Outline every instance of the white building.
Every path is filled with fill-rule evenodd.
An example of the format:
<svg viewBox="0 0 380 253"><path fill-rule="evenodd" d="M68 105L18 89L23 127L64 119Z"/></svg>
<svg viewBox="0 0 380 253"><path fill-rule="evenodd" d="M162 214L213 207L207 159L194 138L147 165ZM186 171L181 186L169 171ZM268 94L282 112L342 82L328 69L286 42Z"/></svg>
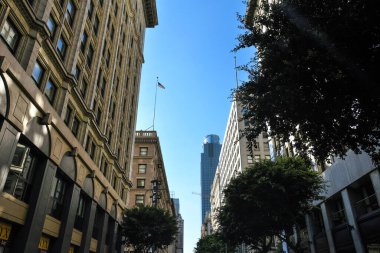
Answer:
<svg viewBox="0 0 380 253"><path fill-rule="evenodd" d="M257 161L266 159L270 159L270 153L267 134L260 134L256 140L257 142L256 146L253 148L252 152L248 150L247 139L244 137L240 138L240 131L244 130L245 126L245 122L241 120L242 116L242 109L237 102L233 101L230 112L227 124L221 151L215 177L211 189L211 220L213 231L218 227L216 220L216 210L220 207L223 202L223 189L227 186L231 179L245 168Z"/></svg>

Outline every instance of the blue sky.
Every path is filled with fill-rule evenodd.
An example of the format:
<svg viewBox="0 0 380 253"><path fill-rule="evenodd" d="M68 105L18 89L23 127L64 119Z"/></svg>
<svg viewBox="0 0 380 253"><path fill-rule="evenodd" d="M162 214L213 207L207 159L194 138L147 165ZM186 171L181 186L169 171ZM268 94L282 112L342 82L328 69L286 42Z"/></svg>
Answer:
<svg viewBox="0 0 380 253"><path fill-rule="evenodd" d="M204 137L209 134L216 134L223 138L231 103L230 99L231 89L236 87L234 64L234 53L230 52L235 47L237 35L243 31L238 29L237 12L244 13L245 7L240 0L194 0L190 1L178 0L156 0L159 20L159 25L152 29L148 29L146 33L144 54L146 62L143 66L140 93L137 126L137 130L145 130L151 126L153 119L154 97L157 76L166 89L158 89L155 128L159 136L170 190L176 198L180 198L181 213L185 221L184 242L184 253L191 253L200 236L201 224L201 198L191 192L200 192L200 156ZM237 54L238 65L247 62L253 50L246 50ZM238 73L238 79L243 81L246 77L246 73Z"/></svg>

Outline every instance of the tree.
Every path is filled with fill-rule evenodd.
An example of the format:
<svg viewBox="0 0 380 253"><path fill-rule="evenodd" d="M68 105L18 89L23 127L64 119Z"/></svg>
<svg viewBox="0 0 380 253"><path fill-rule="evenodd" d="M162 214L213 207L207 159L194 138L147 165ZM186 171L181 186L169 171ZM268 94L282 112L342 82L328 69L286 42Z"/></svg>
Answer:
<svg viewBox="0 0 380 253"><path fill-rule="evenodd" d="M194 253L222 253L226 252L226 246L228 252L233 252L234 248L234 247L231 246L226 244L226 243L220 234L216 233L213 234L209 235L208 235L203 238L202 239L201 237L197 243Z"/></svg>
<svg viewBox="0 0 380 253"><path fill-rule="evenodd" d="M231 180L224 192L224 204L220 209L217 217L221 234L233 245L244 243L263 252L267 252L270 248L271 239L275 236L287 242L288 246L296 252L303 252L301 245L290 240L290 235L292 235L295 227L297 231L299 226L304 220L304 215L312 208L312 201L320 199L320 194L324 187L323 178L316 172L312 171L310 162L306 161L299 157L295 158L279 158L275 161L264 161L258 162L244 170L241 174Z"/></svg>
<svg viewBox="0 0 380 253"><path fill-rule="evenodd" d="M122 227L123 228L122 233L125 238L125 244L134 248L135 252L142 253L146 253L152 248L161 249L171 244L174 240L178 230L176 218L169 213L169 212L159 208L141 205L131 209L127 209L124 214L124 217Z"/></svg>
<svg viewBox="0 0 380 253"><path fill-rule="evenodd" d="M380 67L380 6L376 0L288 0L274 1L262 0L253 2L256 6L255 14L249 21L240 16L245 32L238 37L239 42L235 50L255 46L257 50L252 60L241 68L248 71L250 78L237 89L237 98L244 108L244 119L251 124L244 132L248 139L253 141L261 132L269 130L270 135L275 136L283 142L288 141L290 136L294 136L296 147L301 154L311 153L320 163L331 155L344 156L349 148L359 154L362 150L368 152L376 164L380 165L380 76L378 71Z"/></svg>

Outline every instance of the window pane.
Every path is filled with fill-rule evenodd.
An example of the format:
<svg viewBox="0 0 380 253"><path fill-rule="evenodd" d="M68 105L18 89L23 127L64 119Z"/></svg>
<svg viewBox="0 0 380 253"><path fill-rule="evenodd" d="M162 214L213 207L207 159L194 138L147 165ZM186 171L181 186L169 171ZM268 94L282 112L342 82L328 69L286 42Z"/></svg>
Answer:
<svg viewBox="0 0 380 253"><path fill-rule="evenodd" d="M146 172L147 165L145 164L139 164L138 167L138 173L143 174L147 173Z"/></svg>
<svg viewBox="0 0 380 253"><path fill-rule="evenodd" d="M47 25L49 29L51 36L53 37L55 33L56 27L57 26L55 21L50 15L47 22Z"/></svg>
<svg viewBox="0 0 380 253"><path fill-rule="evenodd" d="M72 109L69 107L68 106L66 113L64 121L66 124L67 125L69 124L72 112Z"/></svg>
<svg viewBox="0 0 380 253"><path fill-rule="evenodd" d="M137 188L145 188L145 179L137 179Z"/></svg>
<svg viewBox="0 0 380 253"><path fill-rule="evenodd" d="M72 128L72 132L77 138L79 128L80 120L76 117L75 116L73 121Z"/></svg>
<svg viewBox="0 0 380 253"><path fill-rule="evenodd" d="M6 20L1 31L1 35L13 52L15 50L20 38L20 34L13 24L8 20Z"/></svg>
<svg viewBox="0 0 380 253"><path fill-rule="evenodd" d="M44 73L44 69L42 67L37 60L36 62L33 70L32 77L36 83L36 84L40 85L41 83L42 78Z"/></svg>
<svg viewBox="0 0 380 253"><path fill-rule="evenodd" d="M49 79L47 83L44 91L45 95L48 99L50 103L53 103L54 100L56 95L57 89L57 87L53 84L54 83L50 80Z"/></svg>
<svg viewBox="0 0 380 253"><path fill-rule="evenodd" d="M65 40L64 41L63 37L60 37L58 41L57 47L58 51L62 58L64 58L66 53L67 48L67 44Z"/></svg>

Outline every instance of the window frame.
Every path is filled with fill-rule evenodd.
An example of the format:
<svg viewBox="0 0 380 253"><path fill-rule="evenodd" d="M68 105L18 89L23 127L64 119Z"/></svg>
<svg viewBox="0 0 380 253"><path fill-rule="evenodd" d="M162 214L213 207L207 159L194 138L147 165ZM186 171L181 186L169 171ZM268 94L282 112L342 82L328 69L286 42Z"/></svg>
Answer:
<svg viewBox="0 0 380 253"><path fill-rule="evenodd" d="M13 54L15 53L21 40L22 36L22 34L15 24L13 20L9 17L8 17L3 24L2 28L1 26L0 36L10 50ZM9 33L11 30L14 34L14 37L13 35L12 40L16 37L15 41L9 42L8 39ZM6 34L3 34L3 31L7 23L8 27L9 25L9 29Z"/></svg>

